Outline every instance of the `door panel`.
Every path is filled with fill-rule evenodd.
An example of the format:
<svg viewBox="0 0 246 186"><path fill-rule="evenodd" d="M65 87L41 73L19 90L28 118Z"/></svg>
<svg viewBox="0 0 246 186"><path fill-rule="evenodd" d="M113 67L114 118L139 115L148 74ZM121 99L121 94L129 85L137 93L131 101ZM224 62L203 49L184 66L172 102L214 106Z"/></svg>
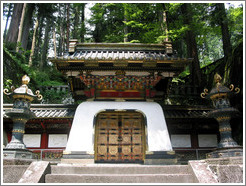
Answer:
<svg viewBox="0 0 246 186"><path fill-rule="evenodd" d="M145 128L143 122L143 117L141 113L135 112L103 112L98 114L95 130L96 137L95 138L95 161L98 162L139 162L143 161L145 153Z"/></svg>

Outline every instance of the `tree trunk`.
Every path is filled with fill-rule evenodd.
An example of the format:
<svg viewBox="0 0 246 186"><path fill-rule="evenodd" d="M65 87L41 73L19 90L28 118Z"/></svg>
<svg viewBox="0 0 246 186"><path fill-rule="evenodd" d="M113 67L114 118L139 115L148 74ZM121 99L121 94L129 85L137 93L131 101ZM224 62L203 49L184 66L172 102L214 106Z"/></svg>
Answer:
<svg viewBox="0 0 246 186"><path fill-rule="evenodd" d="M51 18L47 18L47 21L45 29L44 43L43 44L42 53L39 68L40 66L40 70L43 70L43 67L47 66L46 65L47 59L48 47L49 39L49 35L51 24L50 25L51 21Z"/></svg>
<svg viewBox="0 0 246 186"><path fill-rule="evenodd" d="M25 50L27 50L27 48L29 36L30 29L32 21L32 16L35 8L35 4L33 3L27 3L26 12L23 28L22 41L21 39L22 48Z"/></svg>
<svg viewBox="0 0 246 186"><path fill-rule="evenodd" d="M79 19L79 8L80 7L76 6L74 12L75 10L74 14L75 14L73 27L73 31L72 35L73 39L78 39L78 33Z"/></svg>
<svg viewBox="0 0 246 186"><path fill-rule="evenodd" d="M6 42L15 43L17 42L18 33L19 27L21 16L23 5L23 3L15 3L14 5L13 14L11 18L11 22L9 27L6 39Z"/></svg>
<svg viewBox="0 0 246 186"><path fill-rule="evenodd" d="M39 22L37 18L35 25L33 36L32 42L31 53L29 59L29 67L33 66L32 65L32 59L34 54L35 46L36 38L36 34L38 27Z"/></svg>
<svg viewBox="0 0 246 186"><path fill-rule="evenodd" d="M19 29L18 38L17 39L17 43L16 52L19 52L19 48L22 37L23 28L25 16L25 13L27 4L25 2L22 10L22 12L21 19Z"/></svg>
<svg viewBox="0 0 246 186"><path fill-rule="evenodd" d="M58 21L58 28L57 30L59 35L58 46L58 56L61 56L62 55L63 47L63 36L62 32L63 34L63 28L62 26L63 20L61 6L61 4L58 4L58 12L59 16Z"/></svg>
<svg viewBox="0 0 246 186"><path fill-rule="evenodd" d="M128 25L127 27L126 22L124 25L124 43L128 42ZM128 20L128 12L127 10L128 6L127 8L128 4L123 4L124 10L124 22L125 22L129 21Z"/></svg>
<svg viewBox="0 0 246 186"><path fill-rule="evenodd" d="M37 22L39 22L38 33L36 38L37 40L37 45L36 45L34 53L35 57L38 61L41 60L41 53L42 37L43 33L44 21L44 17L45 16L42 15L38 16L39 21Z"/></svg>
<svg viewBox="0 0 246 186"><path fill-rule="evenodd" d="M200 63L199 61L197 48L196 37L191 28L192 17L190 9L190 4L188 3L184 3L181 7L181 11L184 17L184 24L186 24L189 26L189 30L187 31L186 32L186 37L187 53L187 57L189 58L193 58L192 65L191 63L190 71L192 79L192 82L194 86L200 86L201 84L201 74Z"/></svg>
<svg viewBox="0 0 246 186"><path fill-rule="evenodd" d="M56 28L54 24L53 29L53 38L54 52L54 57L58 56L57 55L56 47L57 49L56 42Z"/></svg>
<svg viewBox="0 0 246 186"><path fill-rule="evenodd" d="M5 42L6 38L7 30L8 26L8 22L11 15L13 4L14 3L9 3L8 12L5 26L4 32L4 36L3 37Z"/></svg>
<svg viewBox="0 0 246 186"><path fill-rule="evenodd" d="M66 35L66 48L68 51L69 47L69 42L70 28L70 12L69 14L70 9L70 5L71 4L67 3L67 27L66 32L67 30Z"/></svg>
<svg viewBox="0 0 246 186"><path fill-rule="evenodd" d="M219 23L221 27L222 38L224 55L225 69L224 77L223 79L224 83L228 81L229 81L230 72L230 68L232 64L232 46L230 40L230 35L228 26L228 22L225 8L224 3L217 3L216 6L216 11L219 13L220 17L218 18L219 22Z"/></svg>
<svg viewBox="0 0 246 186"><path fill-rule="evenodd" d="M161 10L159 14L159 18L161 30L163 35L167 36L166 37L164 41L169 41L168 36L168 27L167 16L166 7L164 3L161 3Z"/></svg>
<svg viewBox="0 0 246 186"><path fill-rule="evenodd" d="M79 37L80 37L80 41L83 42L84 42L85 28L85 4L82 4L81 7L81 27Z"/></svg>

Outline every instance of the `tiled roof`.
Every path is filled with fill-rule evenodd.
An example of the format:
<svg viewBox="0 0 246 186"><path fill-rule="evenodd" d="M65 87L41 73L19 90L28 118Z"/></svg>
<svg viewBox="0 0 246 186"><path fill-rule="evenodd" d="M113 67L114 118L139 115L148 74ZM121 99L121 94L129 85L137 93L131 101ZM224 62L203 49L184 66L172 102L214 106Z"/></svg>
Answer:
<svg viewBox="0 0 246 186"><path fill-rule="evenodd" d="M173 60L178 60L183 61L188 60L185 58L179 59L173 52L169 53L166 45L160 44L151 44L129 43L131 44L123 43L78 43L72 47L74 48L62 56L58 57L50 58L51 61L56 60L86 60L84 61L90 60L103 61L107 60L111 61L124 60L128 61L133 60L145 60L143 61L156 60L164 61Z"/></svg>
<svg viewBox="0 0 246 186"><path fill-rule="evenodd" d="M31 111L35 112L36 118L44 119L51 118L58 118L56 119L63 118L73 118L75 114L75 111L77 107L77 105L73 105L53 104L33 104L31 107ZM176 106L167 106L164 110L164 115L166 119L172 119L193 118L207 118L207 112L211 110L207 108L202 108L198 109L194 107L195 108L184 108ZM7 118L9 117L5 114L6 110L7 110L12 108L12 104L4 104L3 107L3 118Z"/></svg>
<svg viewBox="0 0 246 186"><path fill-rule="evenodd" d="M36 118L73 118L75 113L76 108L75 106L59 104L34 104L31 106L31 110L36 116ZM5 114L6 110L8 110L12 108L12 104L4 104L3 107L3 116L4 118L8 118L9 117Z"/></svg>
<svg viewBox="0 0 246 186"><path fill-rule="evenodd" d="M91 60L165 60L178 59L177 57L172 58L170 57L162 51L114 51L98 50L94 49L96 50L86 51L82 51L84 50L77 51L73 54L71 55L67 54L62 57L58 58L59 59L72 59Z"/></svg>

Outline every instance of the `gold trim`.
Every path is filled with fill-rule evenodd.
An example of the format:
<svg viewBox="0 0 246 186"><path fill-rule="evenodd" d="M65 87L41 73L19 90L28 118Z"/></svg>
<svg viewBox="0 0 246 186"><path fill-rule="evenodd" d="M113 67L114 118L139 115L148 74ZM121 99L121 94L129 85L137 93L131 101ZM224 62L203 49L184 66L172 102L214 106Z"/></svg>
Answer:
<svg viewBox="0 0 246 186"><path fill-rule="evenodd" d="M12 130L12 133L23 133L24 135L25 131L20 129L19 129L16 129Z"/></svg>
<svg viewBox="0 0 246 186"><path fill-rule="evenodd" d="M231 131L231 128L227 127L219 129L219 132L227 132Z"/></svg>
<svg viewBox="0 0 246 186"><path fill-rule="evenodd" d="M224 117L220 117L216 118L218 122L219 121L224 120L229 120L231 118L227 116L222 116Z"/></svg>
<svg viewBox="0 0 246 186"><path fill-rule="evenodd" d="M172 155L176 154L175 153L175 151L168 151L167 154Z"/></svg>
<svg viewBox="0 0 246 186"><path fill-rule="evenodd" d="M213 95L209 98L212 99L221 98L224 97L222 96L227 97L227 93L218 93Z"/></svg>
<svg viewBox="0 0 246 186"><path fill-rule="evenodd" d="M12 96L14 97L12 98L16 99L20 98L27 99L30 101L33 101L33 97L32 97L28 95L24 95L18 94L19 95L16 94Z"/></svg>
<svg viewBox="0 0 246 186"><path fill-rule="evenodd" d="M63 154L66 155L71 154L71 151L63 151Z"/></svg>
<svg viewBox="0 0 246 186"><path fill-rule="evenodd" d="M27 122L28 119L18 118L13 119L14 122Z"/></svg>

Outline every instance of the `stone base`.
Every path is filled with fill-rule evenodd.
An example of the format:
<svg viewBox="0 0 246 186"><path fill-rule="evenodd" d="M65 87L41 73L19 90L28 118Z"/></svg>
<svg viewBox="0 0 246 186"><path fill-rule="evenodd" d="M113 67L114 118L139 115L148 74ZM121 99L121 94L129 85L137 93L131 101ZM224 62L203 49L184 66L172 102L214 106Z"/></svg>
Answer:
<svg viewBox="0 0 246 186"><path fill-rule="evenodd" d="M238 156L236 157L232 157L216 158L211 158L205 159L206 163L208 163L210 165L243 165L243 161L244 157L242 156Z"/></svg>
<svg viewBox="0 0 246 186"><path fill-rule="evenodd" d="M61 163L70 164L94 164L94 154L91 154L85 151L78 151L68 152L64 151L63 154L63 156L61 160Z"/></svg>
<svg viewBox="0 0 246 186"><path fill-rule="evenodd" d="M175 151L147 151L145 157L144 164L149 165L168 165L177 164L177 159L175 153Z"/></svg>
<svg viewBox="0 0 246 186"><path fill-rule="evenodd" d="M147 151L145 157L144 162L132 162L134 163L150 165L168 165L177 164L177 159L175 153L175 151ZM87 152L83 151L65 152L64 150L63 157L61 160L61 163L76 164L87 164L102 163L100 162L95 162L94 158L94 154L90 154ZM129 163L133 163L131 162L112 162L112 163L118 163L120 164ZM110 161L106 163L111 163Z"/></svg>
<svg viewBox="0 0 246 186"><path fill-rule="evenodd" d="M94 159L66 159L62 158L60 163L63 164L94 164Z"/></svg>
<svg viewBox="0 0 246 186"><path fill-rule="evenodd" d="M26 149L5 149L7 148L3 149L3 159L33 159L33 154L30 150Z"/></svg>
<svg viewBox="0 0 246 186"><path fill-rule="evenodd" d="M34 159L24 159L10 158L11 159L7 158L5 158L3 159L3 163L4 167L6 165L10 166L8 165L29 165L34 161L36 160Z"/></svg>
<svg viewBox="0 0 246 186"><path fill-rule="evenodd" d="M233 157L215 158L206 159L205 162L207 163L209 168L217 178L219 183L243 183L243 163L244 157L242 156L237 156Z"/></svg>
<svg viewBox="0 0 246 186"><path fill-rule="evenodd" d="M243 156L243 147L233 147L231 148L218 148L214 150L216 151L211 152L206 154L206 158L219 158L230 157Z"/></svg>
<svg viewBox="0 0 246 186"><path fill-rule="evenodd" d="M63 154L63 159L93 159L94 161L94 154L86 152L87 151L76 151L68 152L64 151Z"/></svg>

